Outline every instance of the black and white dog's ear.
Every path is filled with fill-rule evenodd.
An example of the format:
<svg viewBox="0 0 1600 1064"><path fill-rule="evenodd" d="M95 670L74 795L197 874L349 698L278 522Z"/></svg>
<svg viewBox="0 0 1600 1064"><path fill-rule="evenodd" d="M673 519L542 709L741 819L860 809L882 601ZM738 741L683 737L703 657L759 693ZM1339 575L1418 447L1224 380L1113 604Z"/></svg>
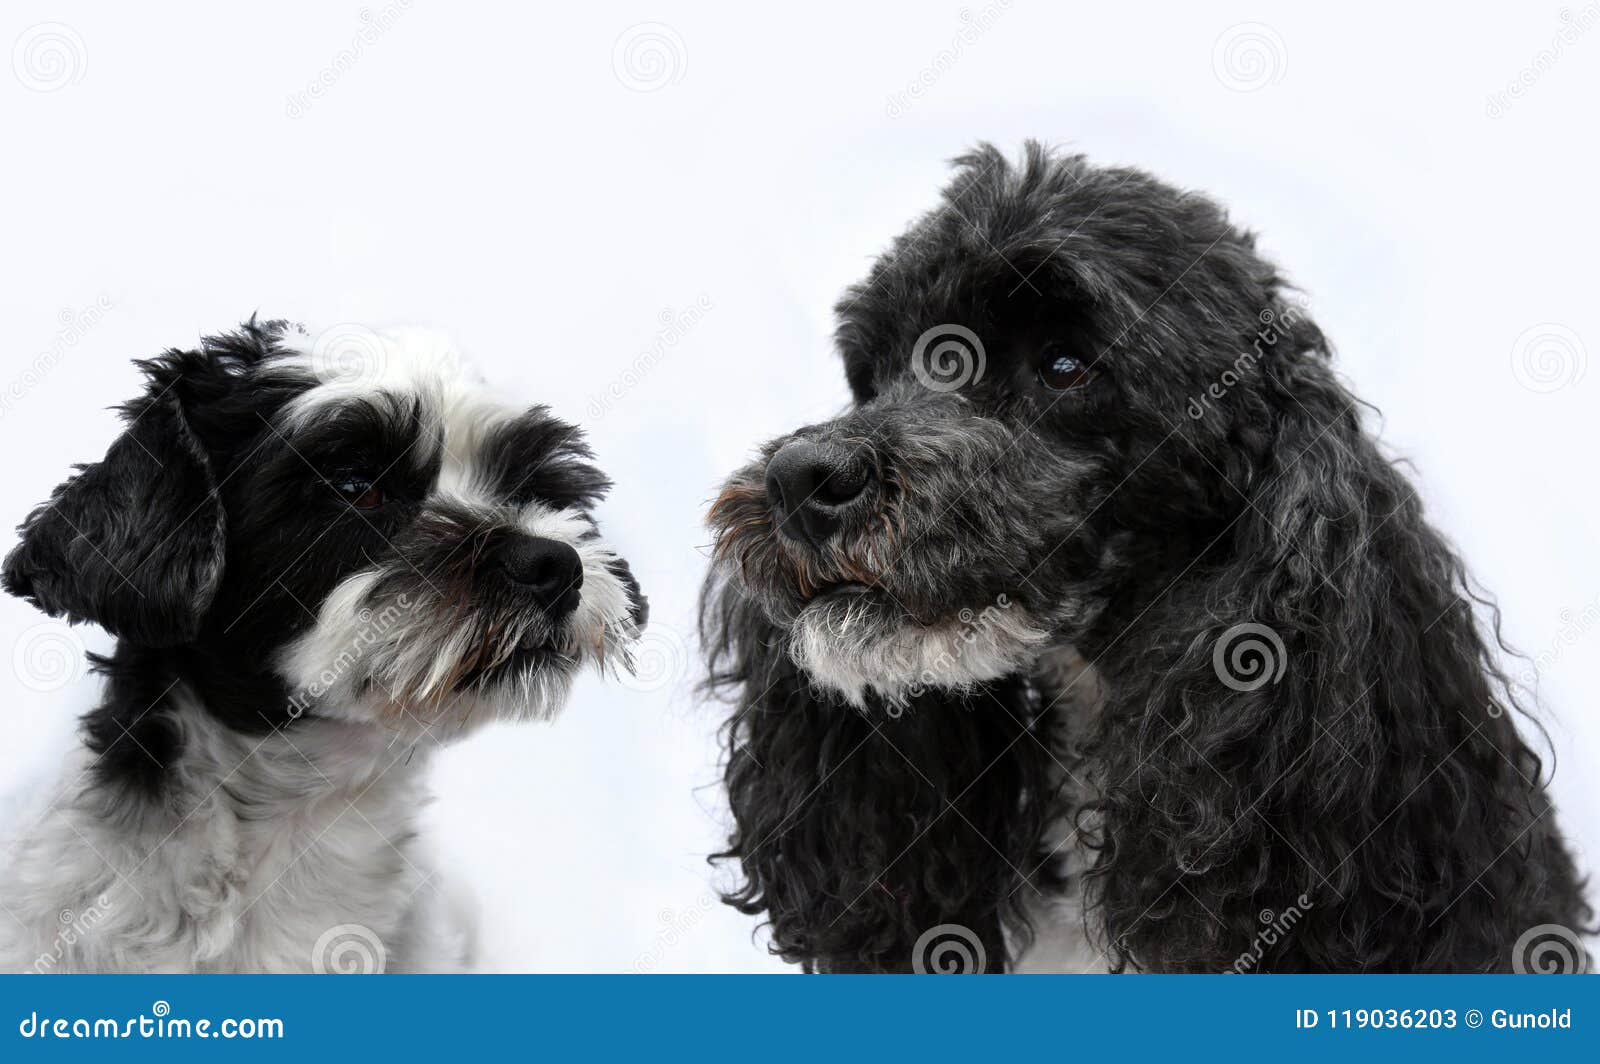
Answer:
<svg viewBox="0 0 1600 1064"><path fill-rule="evenodd" d="M179 401L175 360L159 359L144 365L151 381L145 394L121 408L127 425L101 461L81 467L20 525L21 542L4 561L3 586L7 592L27 599L52 616L97 623L116 636L149 646L174 646L194 639L220 581L224 558L224 517L209 457L191 428Z"/></svg>

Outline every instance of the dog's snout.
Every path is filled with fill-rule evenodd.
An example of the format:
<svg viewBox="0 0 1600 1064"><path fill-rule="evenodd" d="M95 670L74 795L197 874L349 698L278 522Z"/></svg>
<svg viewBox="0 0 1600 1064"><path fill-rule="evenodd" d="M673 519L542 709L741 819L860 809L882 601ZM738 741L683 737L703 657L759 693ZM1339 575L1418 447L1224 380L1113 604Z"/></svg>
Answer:
<svg viewBox="0 0 1600 1064"><path fill-rule="evenodd" d="M779 449L769 461L766 474L766 490L783 533L791 538L818 546L840 528L849 505L867 493L873 481L870 465L853 453L807 441L791 441Z"/></svg>
<svg viewBox="0 0 1600 1064"><path fill-rule="evenodd" d="M507 579L526 588L552 619L561 619L570 614L577 606L583 581L582 562L576 550L569 545L553 539L529 536L520 536L503 547L496 561Z"/></svg>

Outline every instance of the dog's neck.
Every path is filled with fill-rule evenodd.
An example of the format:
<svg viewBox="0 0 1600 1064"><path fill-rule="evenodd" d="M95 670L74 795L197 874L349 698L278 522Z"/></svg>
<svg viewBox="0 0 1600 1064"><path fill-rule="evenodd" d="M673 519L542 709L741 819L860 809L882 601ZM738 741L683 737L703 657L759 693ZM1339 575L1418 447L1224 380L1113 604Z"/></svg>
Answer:
<svg viewBox="0 0 1600 1064"><path fill-rule="evenodd" d="M318 964L312 948L328 930L356 924L383 943L391 970L418 964L414 911L434 900L433 877L415 841L419 811L428 799L423 773L433 741L408 742L375 725L308 716L281 727L250 734L229 726L182 680L144 704L129 703L131 677L114 682L109 702L85 719L91 740L23 827L6 867L0 867L0 894L22 921L0 935L0 968L26 968L45 955L52 970L305 970ZM97 913L98 926L65 948L52 940L60 909ZM151 906L171 907L176 923L150 929ZM103 746L108 730L121 739Z"/></svg>
<svg viewBox="0 0 1600 1064"><path fill-rule="evenodd" d="M182 688L220 724L239 733L261 736L290 724L303 712L267 654L249 651L203 635L197 642L171 647L151 647L120 639L109 656L92 656L94 667L107 681L101 706L89 715L91 726L97 717L116 716L125 728L172 708L171 693Z"/></svg>
<svg viewBox="0 0 1600 1064"><path fill-rule="evenodd" d="M339 713L338 708L292 701L282 680L261 664L233 671L229 662L209 661L194 647L154 651L121 642L115 654L99 663L108 680L103 704L84 718L91 749L98 755L93 772L112 792L128 786L150 798L227 779L230 792L245 793L282 811L340 789L359 788L397 761L420 765L436 742L420 727L401 733Z"/></svg>
<svg viewBox="0 0 1600 1064"><path fill-rule="evenodd" d="M1014 971L1096 973L1106 971L1106 944L1093 919L1085 919L1084 874L1093 864L1094 852L1082 843L1080 830L1093 830L1093 817L1081 824L1075 810L1092 797L1097 782L1093 764L1086 763L1079 750L1083 740L1092 731L1104 706L1105 682L1093 666L1074 648L1066 645L1043 654L1029 677L1049 718L1047 726L1062 804L1061 813L1039 842L1063 890L1031 895L1030 908L1032 935L1025 950L1014 942L1008 944Z"/></svg>
<svg viewBox="0 0 1600 1064"><path fill-rule="evenodd" d="M1095 766L1087 761L1083 748L1103 712L1106 698L1105 681L1091 662L1070 645L1050 650L1039 659L1029 681L1038 692L1039 707L1048 716L1044 724L1062 804L1062 816L1043 843L1046 852L1054 853L1060 875L1075 876L1088 868L1089 852L1076 843L1074 817L1076 808L1095 798L1100 781Z"/></svg>
<svg viewBox="0 0 1600 1064"><path fill-rule="evenodd" d="M264 734L240 733L219 720L191 689L181 683L170 695L183 736L182 748L172 769L177 784L187 790L207 784L223 786L233 804L258 816L292 815L298 808L342 795L352 800L388 772L423 768L434 741L415 742L378 726L306 712L290 726L276 727Z"/></svg>
<svg viewBox="0 0 1600 1064"><path fill-rule="evenodd" d="M1065 645L1051 649L1041 656L1032 672L1031 682L1038 688L1046 706L1051 706L1051 711L1078 724L1085 725L1092 723L1102 708L1104 697L1103 680L1093 665L1074 646Z"/></svg>

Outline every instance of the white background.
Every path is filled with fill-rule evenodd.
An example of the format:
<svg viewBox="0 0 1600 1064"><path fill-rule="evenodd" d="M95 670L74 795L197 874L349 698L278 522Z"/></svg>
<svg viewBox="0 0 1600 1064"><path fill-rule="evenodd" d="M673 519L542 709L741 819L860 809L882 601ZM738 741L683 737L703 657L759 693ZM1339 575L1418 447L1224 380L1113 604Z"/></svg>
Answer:
<svg viewBox="0 0 1600 1064"><path fill-rule="evenodd" d="M14 526L76 462L97 459L116 428L105 408L136 391L130 360L232 325L255 311L311 322L423 323L450 329L504 390L584 422L617 488L603 516L654 601L657 645L675 658L666 687L645 693L587 680L555 726L489 729L448 752L437 765L432 818L452 876L478 892L492 969L774 970L748 920L711 903L704 856L722 837L713 734L719 713L695 703L690 619L708 540L700 519L717 482L762 439L837 410L847 395L829 344L831 301L941 188L947 158L984 138L1010 152L1034 136L1215 193L1303 286L1355 389L1383 409L1386 442L1414 461L1431 511L1504 607L1507 636L1541 663L1538 688L1560 759L1554 790L1578 849L1599 855L1600 634L1592 630L1600 582L1592 438L1600 386L1583 345L1600 346L1594 101L1600 97L1600 8L1539 2L1484 9L1345 4L1318 14L1234 3L1128 4L914 4L483 6L427 0L368 7L300 1L240 13L222 6L7 2L2 15L0 240L1 524ZM41 693L31 608L0 601L0 791L53 762L95 694L91 678ZM649 351L653 368L605 410L593 402ZM663 325L700 301L709 307L687 331Z"/></svg>

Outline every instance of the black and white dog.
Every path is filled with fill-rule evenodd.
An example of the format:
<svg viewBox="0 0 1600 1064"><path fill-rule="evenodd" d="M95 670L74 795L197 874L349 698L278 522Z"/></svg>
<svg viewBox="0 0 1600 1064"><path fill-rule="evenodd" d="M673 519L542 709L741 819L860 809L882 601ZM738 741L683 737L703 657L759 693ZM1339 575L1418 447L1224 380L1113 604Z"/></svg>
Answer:
<svg viewBox="0 0 1600 1064"><path fill-rule="evenodd" d="M1461 560L1425 519L1416 493L1363 427L1358 402L1333 376L1328 343L1275 268L1214 203L1129 169L1104 169L1030 144L1018 165L986 146L962 159L941 204L912 226L839 303L837 341L855 403L839 417L774 440L730 480L709 514L718 542L701 613L712 690L732 700L725 780L736 824L727 851L744 876L727 901L770 922L773 952L813 970L1040 967L1156 971L1474 971L1516 968L1564 950L1568 968L1587 963L1579 937L1591 915L1541 779L1541 761L1513 726L1518 697L1501 671Z"/></svg>
<svg viewBox="0 0 1600 1064"><path fill-rule="evenodd" d="M428 751L488 720L551 718L578 668L622 664L645 618L645 602L626 564L600 539L589 509L609 489L578 430L540 407L511 408L486 391L445 338L426 332L339 326L314 338L285 324L251 322L235 333L141 362L149 387L123 409L126 427L100 462L83 467L28 518L4 567L5 588L53 615L100 624L118 638L114 654L95 662L108 681L104 702L84 718L85 744L60 783L20 825L0 872L0 961L7 970L140 971L448 970L467 964L470 932L444 898L415 835Z"/></svg>

